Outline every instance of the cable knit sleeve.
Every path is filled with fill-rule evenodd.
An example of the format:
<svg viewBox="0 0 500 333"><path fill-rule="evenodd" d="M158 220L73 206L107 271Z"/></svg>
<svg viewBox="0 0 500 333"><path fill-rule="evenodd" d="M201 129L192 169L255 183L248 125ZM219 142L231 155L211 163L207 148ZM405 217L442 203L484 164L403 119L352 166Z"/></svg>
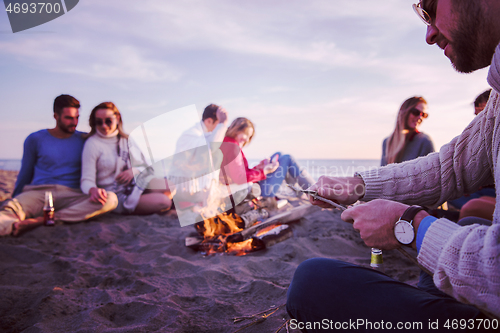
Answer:
<svg viewBox="0 0 500 333"><path fill-rule="evenodd" d="M500 318L500 224L495 224L491 226L484 226L474 225L462 227L455 223L444 219L439 219L433 223L426 232L418 258L418 262L434 274L434 283L441 290L462 302L472 304Z"/></svg>
<svg viewBox="0 0 500 333"><path fill-rule="evenodd" d="M97 187L96 183L97 171L97 160L100 154L98 148L95 144L91 136L85 143L82 154L82 174L80 183L80 187L83 193L88 194L92 187Z"/></svg>
<svg viewBox="0 0 500 333"><path fill-rule="evenodd" d="M499 93L494 90L484 111L474 119L462 134L441 148L440 152L403 163L361 173L366 185L366 195L363 200L382 198L404 202L410 204L438 205L447 200L475 191L481 186L500 181L500 170L497 165L500 158L500 100ZM434 282L439 289L465 303L470 303L500 318L500 208L497 200L492 227L475 225L463 227L445 219L436 220L426 232L418 258L419 263L434 273Z"/></svg>
<svg viewBox="0 0 500 333"><path fill-rule="evenodd" d="M360 173L366 185L366 194L363 200L368 201L378 198L394 200L410 204L419 204L435 207L446 201L459 197L466 193L473 193L481 186L494 183L493 169L492 142L498 120L494 110L498 105L498 94L492 94L495 103L489 103L489 108L477 116L460 135L447 144L443 146L439 152L398 164L394 164Z"/></svg>

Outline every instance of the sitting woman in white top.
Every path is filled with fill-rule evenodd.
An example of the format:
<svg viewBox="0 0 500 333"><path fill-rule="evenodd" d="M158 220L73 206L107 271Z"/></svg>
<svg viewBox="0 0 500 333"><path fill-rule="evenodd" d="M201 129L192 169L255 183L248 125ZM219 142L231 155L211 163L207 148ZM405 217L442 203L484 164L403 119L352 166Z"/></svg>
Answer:
<svg viewBox="0 0 500 333"><path fill-rule="evenodd" d="M163 182L165 181L153 178L153 172L147 167L145 161L143 168L136 168L135 160L144 161L144 158L123 130L122 117L116 106L111 102L105 102L98 105L92 110L89 121L91 129L83 149L82 158L82 176L80 184L82 192L90 195L90 200L97 202L104 202L108 191L116 193L119 202L117 208L112 212L123 214L138 214L145 215L167 211L172 205L171 195L166 185L161 187L157 185L152 188L164 188L168 190L144 190L152 182ZM134 169L131 164L131 157L134 161Z"/></svg>
<svg viewBox="0 0 500 333"><path fill-rule="evenodd" d="M419 132L417 128L428 115L427 111L427 101L422 97L415 96L408 99L402 104L398 113L396 122L396 126L392 134L383 141L381 166L393 163L399 163L417 158L417 157L424 156L434 151L434 146L429 136L421 132Z"/></svg>

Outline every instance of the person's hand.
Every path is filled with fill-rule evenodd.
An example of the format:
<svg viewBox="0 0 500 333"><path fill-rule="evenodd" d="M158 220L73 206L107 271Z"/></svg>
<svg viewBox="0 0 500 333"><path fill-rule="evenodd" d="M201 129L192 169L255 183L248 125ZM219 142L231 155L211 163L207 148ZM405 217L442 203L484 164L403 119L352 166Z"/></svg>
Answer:
<svg viewBox="0 0 500 333"><path fill-rule="evenodd" d="M227 125L227 121L228 117L227 116L227 112L224 108L220 107L219 107L216 112L216 116L219 123L223 123L226 125Z"/></svg>
<svg viewBox="0 0 500 333"><path fill-rule="evenodd" d="M378 199L367 203L355 206L344 211L341 216L344 221L352 223L354 230L359 231L361 237L367 246L378 248L384 250L388 250L400 247L401 245L397 240L394 233L394 227L396 223L409 206L401 203L382 199ZM414 228L415 238L411 245L412 247L416 248L415 244L416 234L421 220L428 215L425 211L420 211L415 217L412 224Z"/></svg>
<svg viewBox="0 0 500 333"><path fill-rule="evenodd" d="M385 250L397 248L401 245L394 236L394 225L409 206L397 202L386 200L378 199L367 203L355 206L346 210L342 213L341 218L345 221L353 224L353 228L360 233L361 237L367 246Z"/></svg>
<svg viewBox="0 0 500 333"><path fill-rule="evenodd" d="M132 180L134 177L132 169L127 169L116 176L116 181L121 184L129 184Z"/></svg>
<svg viewBox="0 0 500 333"><path fill-rule="evenodd" d="M319 196L326 198L345 205L353 204L364 196L365 190L365 185L361 177L333 177L321 176L317 183L313 184L308 190L316 191ZM317 205L323 208L331 208L331 205L328 204L310 197L311 204Z"/></svg>
<svg viewBox="0 0 500 333"><path fill-rule="evenodd" d="M279 166L279 162L275 161L277 162L273 162L266 164L263 168L263 170L266 175L274 172Z"/></svg>
<svg viewBox="0 0 500 333"><path fill-rule="evenodd" d="M107 194L106 190L101 188L94 187L90 189L89 193L90 197L90 201L94 202L98 202L102 204L103 205L106 203L107 199Z"/></svg>
<svg viewBox="0 0 500 333"><path fill-rule="evenodd" d="M270 158L266 158L259 162L259 164L254 167L254 168L258 170L262 170L264 167L270 163Z"/></svg>

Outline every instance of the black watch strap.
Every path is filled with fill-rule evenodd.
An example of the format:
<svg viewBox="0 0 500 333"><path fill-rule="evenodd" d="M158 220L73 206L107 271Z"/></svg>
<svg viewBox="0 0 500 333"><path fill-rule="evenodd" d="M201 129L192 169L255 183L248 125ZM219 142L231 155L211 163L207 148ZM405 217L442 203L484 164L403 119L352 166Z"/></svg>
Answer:
<svg viewBox="0 0 500 333"><path fill-rule="evenodd" d="M406 210L403 214L400 219L405 221L410 222L415 218L416 214L422 210L424 210L424 208L420 206L415 205L406 209Z"/></svg>

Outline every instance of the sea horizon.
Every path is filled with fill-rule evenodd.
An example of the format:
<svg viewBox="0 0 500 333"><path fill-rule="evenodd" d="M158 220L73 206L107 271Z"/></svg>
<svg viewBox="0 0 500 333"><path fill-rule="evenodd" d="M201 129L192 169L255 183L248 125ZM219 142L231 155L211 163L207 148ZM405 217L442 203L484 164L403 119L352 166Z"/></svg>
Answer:
<svg viewBox="0 0 500 333"><path fill-rule="evenodd" d="M352 176L357 172L362 172L372 170L378 168L380 165L380 159L296 159L297 163L311 175L313 179L318 180L320 176L341 177L347 177ZM260 160L256 159L248 159L249 167L253 167L254 165L258 164Z"/></svg>
<svg viewBox="0 0 500 333"><path fill-rule="evenodd" d="M380 159L297 159L297 163L302 167L307 170L310 175L316 180L321 176L340 177L346 177L351 176L356 172L362 172L378 168L380 165ZM21 167L21 159L0 159L0 170L6 170L19 171ZM248 159L249 166L252 167L259 163L260 159Z"/></svg>

